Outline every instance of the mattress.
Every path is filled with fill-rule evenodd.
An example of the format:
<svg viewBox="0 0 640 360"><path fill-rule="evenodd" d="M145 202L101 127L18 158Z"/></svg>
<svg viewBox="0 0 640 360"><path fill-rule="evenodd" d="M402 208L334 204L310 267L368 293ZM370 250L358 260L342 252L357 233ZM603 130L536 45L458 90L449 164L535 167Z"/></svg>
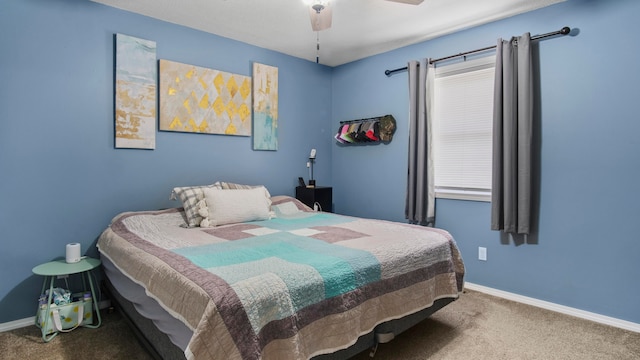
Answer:
<svg viewBox="0 0 640 360"><path fill-rule="evenodd" d="M134 212L119 214L99 238L98 247L105 264L105 272L112 283L134 283L138 289L117 285L119 291L130 300L153 299L157 310L135 308L155 323L189 359L230 358L308 358L349 348L362 336L369 334L382 324L423 311L442 299L456 299L463 286L464 266L454 239L444 230L378 220L364 219L327 213L310 212L294 216L220 226L213 228L183 228L184 214L181 208L158 211ZM298 201L284 196L278 203ZM159 318L160 313L170 316L165 319Z"/></svg>

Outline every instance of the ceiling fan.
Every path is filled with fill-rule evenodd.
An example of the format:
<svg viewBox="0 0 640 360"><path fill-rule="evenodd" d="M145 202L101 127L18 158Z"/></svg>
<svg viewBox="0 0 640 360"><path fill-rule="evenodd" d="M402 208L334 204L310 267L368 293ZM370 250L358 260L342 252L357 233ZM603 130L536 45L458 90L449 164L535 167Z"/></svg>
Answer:
<svg viewBox="0 0 640 360"><path fill-rule="evenodd" d="M332 24L332 10L330 4L330 0L305 0L310 5L309 9L309 13L312 27L313 31L321 31L330 28ZM413 5L417 5L421 4L425 0L385 0L388 1L409 4Z"/></svg>

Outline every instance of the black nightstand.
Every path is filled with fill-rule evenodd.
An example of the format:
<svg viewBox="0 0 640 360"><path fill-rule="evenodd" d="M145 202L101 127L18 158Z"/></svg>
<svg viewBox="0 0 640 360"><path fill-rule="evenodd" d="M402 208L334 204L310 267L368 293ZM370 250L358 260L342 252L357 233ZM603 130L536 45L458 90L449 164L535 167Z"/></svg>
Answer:
<svg viewBox="0 0 640 360"><path fill-rule="evenodd" d="M314 209L314 205L317 201L322 211L327 212L332 212L332 187L317 186L312 188L307 187L303 186L297 186L296 189L296 198L308 206Z"/></svg>

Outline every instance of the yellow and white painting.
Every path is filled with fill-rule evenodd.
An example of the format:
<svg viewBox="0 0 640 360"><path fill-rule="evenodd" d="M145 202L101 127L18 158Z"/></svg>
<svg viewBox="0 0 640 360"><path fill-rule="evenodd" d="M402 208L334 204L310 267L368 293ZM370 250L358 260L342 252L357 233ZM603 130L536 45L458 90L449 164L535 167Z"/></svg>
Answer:
<svg viewBox="0 0 640 360"><path fill-rule="evenodd" d="M160 130L169 131L246 136L251 136L252 128L251 124L252 112L251 77L165 60L160 60Z"/></svg>
<svg viewBox="0 0 640 360"><path fill-rule="evenodd" d="M116 33L115 90L115 148L124 148L155 149L156 122L156 81L157 77L156 56L156 42Z"/></svg>
<svg viewBox="0 0 640 360"><path fill-rule="evenodd" d="M253 138L253 150L278 150L278 68L271 66L258 63L253 63L254 99L253 107L254 111Z"/></svg>

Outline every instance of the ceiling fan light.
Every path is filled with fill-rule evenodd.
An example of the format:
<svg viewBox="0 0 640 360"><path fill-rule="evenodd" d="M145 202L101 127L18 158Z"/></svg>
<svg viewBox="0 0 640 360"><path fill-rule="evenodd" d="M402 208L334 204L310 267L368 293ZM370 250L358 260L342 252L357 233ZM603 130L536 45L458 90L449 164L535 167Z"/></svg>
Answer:
<svg viewBox="0 0 640 360"><path fill-rule="evenodd" d="M321 31L327 29L331 27L332 19L332 4L327 0L304 0L309 5L308 9L312 27L312 31Z"/></svg>
<svg viewBox="0 0 640 360"><path fill-rule="evenodd" d="M318 3L313 3L315 4L311 5L311 8L317 12L315 13L319 13L326 7L322 4Z"/></svg>

